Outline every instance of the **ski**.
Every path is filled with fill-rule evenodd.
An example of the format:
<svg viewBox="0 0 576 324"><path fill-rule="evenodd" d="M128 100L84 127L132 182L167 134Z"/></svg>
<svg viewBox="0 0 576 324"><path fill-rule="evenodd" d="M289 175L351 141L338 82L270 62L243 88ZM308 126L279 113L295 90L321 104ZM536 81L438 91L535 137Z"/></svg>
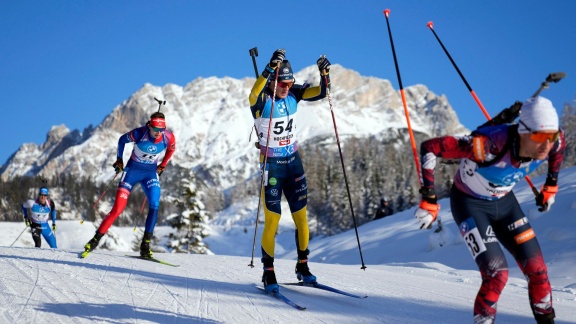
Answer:
<svg viewBox="0 0 576 324"><path fill-rule="evenodd" d="M129 255L125 255L125 256L138 259L149 261L165 265L174 267L178 267L181 265L172 264L168 262L154 258L148 258L139 256Z"/></svg>
<svg viewBox="0 0 576 324"><path fill-rule="evenodd" d="M328 291L350 297L362 299L368 297L367 295L363 296L358 295L346 292L329 286L317 283L308 284L303 282L299 282L295 283L282 283L279 285L294 286L310 287Z"/></svg>
<svg viewBox="0 0 576 324"><path fill-rule="evenodd" d="M292 301L288 298L279 292L270 292L266 291L263 287L257 286L255 287L257 288L268 295L275 297L283 301L287 304L293 307L298 310L304 310L307 308L302 306L301 306Z"/></svg>

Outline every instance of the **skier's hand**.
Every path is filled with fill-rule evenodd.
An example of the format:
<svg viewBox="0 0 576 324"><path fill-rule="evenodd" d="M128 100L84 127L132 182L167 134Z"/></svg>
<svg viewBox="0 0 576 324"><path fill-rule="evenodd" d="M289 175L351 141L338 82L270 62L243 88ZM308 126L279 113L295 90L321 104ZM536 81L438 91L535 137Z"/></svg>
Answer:
<svg viewBox="0 0 576 324"><path fill-rule="evenodd" d="M544 185L541 189L540 193L539 194L535 199L536 201L536 205L540 207L537 209L541 212L547 211L552 205L555 201L555 194L557 193L558 189L558 185Z"/></svg>
<svg viewBox="0 0 576 324"><path fill-rule="evenodd" d="M269 67L275 70L279 65L281 63L285 60L285 49L277 49L273 54L270 60Z"/></svg>
<svg viewBox="0 0 576 324"><path fill-rule="evenodd" d="M116 162L113 164L114 170L115 168L116 173L122 172L124 167L123 161L122 158L117 158Z"/></svg>
<svg viewBox="0 0 576 324"><path fill-rule="evenodd" d="M331 64L325 55L321 55L319 59L317 61L317 65L322 75L327 75L331 66Z"/></svg>
<svg viewBox="0 0 576 324"><path fill-rule="evenodd" d="M165 169L165 166L163 166L159 165L158 167L157 165L157 172L158 176L161 176Z"/></svg>
<svg viewBox="0 0 576 324"><path fill-rule="evenodd" d="M419 189L422 197L419 207L415 212L415 217L418 221L420 225L420 229L427 229L431 228L432 223L436 220L440 207L437 203L437 199L433 188L423 188Z"/></svg>
<svg viewBox="0 0 576 324"><path fill-rule="evenodd" d="M55 233L56 229L56 225L54 222L52 225L52 229Z"/></svg>
<svg viewBox="0 0 576 324"><path fill-rule="evenodd" d="M31 225L30 220L27 218L25 218L25 222L27 227L30 227Z"/></svg>

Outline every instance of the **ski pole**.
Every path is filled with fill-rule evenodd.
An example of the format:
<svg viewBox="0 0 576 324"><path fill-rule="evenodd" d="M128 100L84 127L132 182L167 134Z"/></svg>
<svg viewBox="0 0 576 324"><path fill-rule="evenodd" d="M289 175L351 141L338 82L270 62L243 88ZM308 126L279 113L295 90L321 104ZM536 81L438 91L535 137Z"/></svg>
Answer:
<svg viewBox="0 0 576 324"><path fill-rule="evenodd" d="M492 119L470 86L458 67L436 33L433 28L433 22L429 21L427 25L430 30L431 30L441 46L455 68L468 89L473 97L489 122ZM525 178L536 198L539 194L539 193L529 177L530 176L526 176ZM539 93L543 88L548 86L548 83L543 83L541 88L533 95L533 97Z"/></svg>
<svg viewBox="0 0 576 324"><path fill-rule="evenodd" d="M141 218L144 207L147 201L147 197L144 198L146 199L144 199L140 209L139 216L134 219L134 233L137 229L137 221L140 217Z"/></svg>
<svg viewBox="0 0 576 324"><path fill-rule="evenodd" d="M488 120L492 119L477 96L456 64L436 33L433 27L433 23L431 20L427 25L429 29L430 29L441 46L459 75L463 81L476 102L481 109L483 113Z"/></svg>
<svg viewBox="0 0 576 324"><path fill-rule="evenodd" d="M12 247L18 240L21 236L26 230L29 227L27 226L26 226L14 241L9 247Z"/></svg>
<svg viewBox="0 0 576 324"><path fill-rule="evenodd" d="M255 248L259 216L262 197L264 195L263 192L265 174L268 155L269 146L270 132L272 121L275 105L275 98L277 86L279 65L277 66L275 72L275 80L272 99L268 128L265 153L262 166L261 173L261 177L259 193L259 197L256 218L254 235L251 260L249 266L253 268L255 264L253 264ZM250 53L252 56L252 51Z"/></svg>
<svg viewBox="0 0 576 324"><path fill-rule="evenodd" d="M93 205L92 210L93 208L95 212L96 210L96 206L100 200L104 195L107 191L116 178L120 172L117 172L115 175L108 184L103 192ZM83 217L80 222L82 225L86 218L86 217Z"/></svg>
<svg viewBox="0 0 576 324"><path fill-rule="evenodd" d="M390 25L388 19L390 12L389 8L383 11L386 18L389 36L393 55L395 66L396 71L399 84L400 92L402 100L409 133L414 159L415 164L418 177L419 183L422 183L421 178L421 171L420 164L418 156L413 132L411 126L410 119L405 96L404 90L402 84L400 73L394 46Z"/></svg>
<svg viewBox="0 0 576 324"><path fill-rule="evenodd" d="M326 74L326 70L324 70L324 81L327 88L327 94L333 123L335 134L337 144L344 178L348 197L355 231L356 236L360 255L362 265L361 269L365 270L366 268L363 258L359 237L356 220L353 208L351 196L344 163L339 137L336 122L333 106L331 98L330 90L328 86L328 80Z"/></svg>
<svg viewBox="0 0 576 324"><path fill-rule="evenodd" d="M259 76L258 70L257 68L257 64L255 58L256 57L258 56L258 52L257 47L255 47L251 49L250 48L249 52L252 59L254 69L256 78L260 77Z"/></svg>

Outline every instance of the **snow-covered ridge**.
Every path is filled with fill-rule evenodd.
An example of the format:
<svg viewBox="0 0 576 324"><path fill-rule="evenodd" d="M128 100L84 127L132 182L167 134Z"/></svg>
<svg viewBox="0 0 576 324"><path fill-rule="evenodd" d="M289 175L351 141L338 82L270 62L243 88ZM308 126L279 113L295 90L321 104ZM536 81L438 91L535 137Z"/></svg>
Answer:
<svg viewBox="0 0 576 324"><path fill-rule="evenodd" d="M143 124L158 107L154 97L166 100L167 104L161 110L166 114L168 127L175 134L177 141L177 150L171 162L187 169L200 168L207 171L217 167L218 179L213 183L221 189L226 189L247 178L256 170L257 158L253 144L249 140L254 122L249 111L248 94L254 82L253 78L238 79L209 77L196 79L183 87L173 84L161 86L146 84L118 106L96 127L89 126L82 131L68 129L65 125L55 126L48 132L46 142L40 145L30 143L22 145L0 170L1 178L7 179L20 175L43 175L49 178L62 173L91 177L98 181L107 181L113 176L108 167L115 161L115 152L118 135ZM406 128L406 123L400 96L388 80L365 76L335 64L331 70L332 91L331 97L340 135L362 137L380 133L385 130ZM461 124L446 98L432 93L423 84L405 88L413 130L433 136L448 133L463 133L467 131ZM316 102L300 104L301 112L297 124L300 142L322 135L333 136L333 128L328 99ZM319 74L316 66L310 66L295 74L297 81L318 84ZM131 151L127 147L126 156Z"/></svg>

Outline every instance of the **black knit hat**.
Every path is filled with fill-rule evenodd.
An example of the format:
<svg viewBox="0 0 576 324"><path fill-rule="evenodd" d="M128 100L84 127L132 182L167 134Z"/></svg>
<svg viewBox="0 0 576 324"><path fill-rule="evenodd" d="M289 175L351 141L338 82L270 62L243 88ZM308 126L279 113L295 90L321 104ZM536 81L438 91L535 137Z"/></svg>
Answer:
<svg viewBox="0 0 576 324"><path fill-rule="evenodd" d="M287 60L282 61L282 62L279 67L278 74L278 81L294 81L294 78L291 66L289 61Z"/></svg>

